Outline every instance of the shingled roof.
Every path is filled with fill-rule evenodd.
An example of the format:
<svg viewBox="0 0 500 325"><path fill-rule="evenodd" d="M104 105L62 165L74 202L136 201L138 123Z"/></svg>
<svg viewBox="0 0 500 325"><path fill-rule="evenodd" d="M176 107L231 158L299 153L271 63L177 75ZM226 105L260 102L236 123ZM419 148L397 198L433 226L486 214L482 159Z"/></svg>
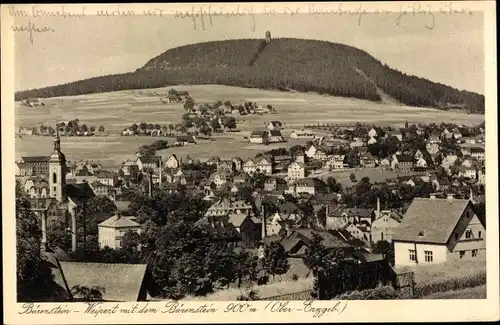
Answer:
<svg viewBox="0 0 500 325"><path fill-rule="evenodd" d="M36 162L48 162L50 158L50 156L25 156L27 157L22 157L22 159L25 163Z"/></svg>
<svg viewBox="0 0 500 325"><path fill-rule="evenodd" d="M95 197L95 194L91 188L88 183L79 183L75 184L67 184L65 188L66 193L68 197L69 198L74 202L77 204L82 204L92 198Z"/></svg>
<svg viewBox="0 0 500 325"><path fill-rule="evenodd" d="M394 230L393 241L406 241L427 243L446 244L463 213L470 203L470 200L456 199L441 199L415 198L410 205L399 227Z"/></svg>
<svg viewBox="0 0 500 325"><path fill-rule="evenodd" d="M100 286L104 288L103 301L138 301L141 295L141 287L146 276L147 264L117 264L95 263L67 262L60 262L65 277L69 288L77 285L89 287Z"/></svg>
<svg viewBox="0 0 500 325"><path fill-rule="evenodd" d="M129 228L140 227L140 224L133 220L136 218L128 216L115 215L98 224L99 227L116 228Z"/></svg>

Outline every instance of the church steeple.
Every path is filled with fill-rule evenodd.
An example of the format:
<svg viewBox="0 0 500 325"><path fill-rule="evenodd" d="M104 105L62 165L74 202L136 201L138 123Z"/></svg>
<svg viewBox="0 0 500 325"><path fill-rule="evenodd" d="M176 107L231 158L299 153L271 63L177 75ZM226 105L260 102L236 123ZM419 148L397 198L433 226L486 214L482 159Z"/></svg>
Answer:
<svg viewBox="0 0 500 325"><path fill-rule="evenodd" d="M54 141L54 151L60 151L60 144L59 129L56 124L56 135Z"/></svg>

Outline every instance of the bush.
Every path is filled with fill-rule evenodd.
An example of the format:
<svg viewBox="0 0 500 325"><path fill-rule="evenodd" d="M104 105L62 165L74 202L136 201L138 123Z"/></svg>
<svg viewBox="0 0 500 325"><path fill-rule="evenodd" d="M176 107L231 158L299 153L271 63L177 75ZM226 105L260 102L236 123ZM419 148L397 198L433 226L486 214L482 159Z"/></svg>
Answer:
<svg viewBox="0 0 500 325"><path fill-rule="evenodd" d="M335 297L335 300L382 300L401 299L403 298L402 293L390 286L384 286L382 287L378 287L374 289L370 289L359 291L354 291L342 294Z"/></svg>
<svg viewBox="0 0 500 325"><path fill-rule="evenodd" d="M437 292L442 292L458 290L480 286L486 284L486 271L482 271L474 275L453 278L427 283L420 284L415 286L414 295L418 298L427 296Z"/></svg>
<svg viewBox="0 0 500 325"><path fill-rule="evenodd" d="M250 292L244 293L243 293L237 297L236 301L253 301L260 300L259 296L257 291L253 290L248 291Z"/></svg>

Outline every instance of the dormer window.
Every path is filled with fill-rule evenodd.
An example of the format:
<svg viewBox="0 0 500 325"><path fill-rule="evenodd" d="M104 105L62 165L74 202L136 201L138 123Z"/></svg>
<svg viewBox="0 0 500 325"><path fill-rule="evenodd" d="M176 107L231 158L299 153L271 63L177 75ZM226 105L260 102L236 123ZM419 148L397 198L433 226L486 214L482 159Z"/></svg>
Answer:
<svg viewBox="0 0 500 325"><path fill-rule="evenodd" d="M425 233L424 231L420 231L418 235L418 237L422 237L426 234Z"/></svg>

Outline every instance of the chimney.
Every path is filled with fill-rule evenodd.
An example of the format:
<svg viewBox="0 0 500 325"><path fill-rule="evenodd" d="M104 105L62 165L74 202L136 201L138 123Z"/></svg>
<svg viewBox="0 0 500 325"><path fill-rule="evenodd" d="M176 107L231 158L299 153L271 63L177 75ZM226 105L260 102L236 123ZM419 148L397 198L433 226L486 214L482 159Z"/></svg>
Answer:
<svg viewBox="0 0 500 325"><path fill-rule="evenodd" d="M72 225L71 230L72 234L72 252L76 252L77 248L77 238L76 231L77 233L76 216L76 210L71 216Z"/></svg>
<svg viewBox="0 0 500 325"><path fill-rule="evenodd" d="M162 159L163 158L159 157L159 184L160 188L162 184Z"/></svg>
<svg viewBox="0 0 500 325"><path fill-rule="evenodd" d="M288 223L288 219L285 223L286 236L288 237L289 236L292 234L292 229L289 222Z"/></svg>
<svg viewBox="0 0 500 325"><path fill-rule="evenodd" d="M264 204L262 202L261 210L262 224L261 233L261 237L264 238L267 236L267 218Z"/></svg>
<svg viewBox="0 0 500 325"><path fill-rule="evenodd" d="M149 175L149 196L151 199L152 195L152 185L153 181L152 172L150 172Z"/></svg>
<svg viewBox="0 0 500 325"><path fill-rule="evenodd" d="M380 200L378 196L377 198L377 207L376 216L377 218L380 217L380 210L381 212L380 207Z"/></svg>
<svg viewBox="0 0 500 325"><path fill-rule="evenodd" d="M47 249L47 211L44 211L42 214L42 226L41 224L42 230L42 239L41 241L42 249Z"/></svg>
<svg viewBox="0 0 500 325"><path fill-rule="evenodd" d="M449 193L448 195L447 193L447 199L449 202L453 201L454 197L454 194Z"/></svg>

